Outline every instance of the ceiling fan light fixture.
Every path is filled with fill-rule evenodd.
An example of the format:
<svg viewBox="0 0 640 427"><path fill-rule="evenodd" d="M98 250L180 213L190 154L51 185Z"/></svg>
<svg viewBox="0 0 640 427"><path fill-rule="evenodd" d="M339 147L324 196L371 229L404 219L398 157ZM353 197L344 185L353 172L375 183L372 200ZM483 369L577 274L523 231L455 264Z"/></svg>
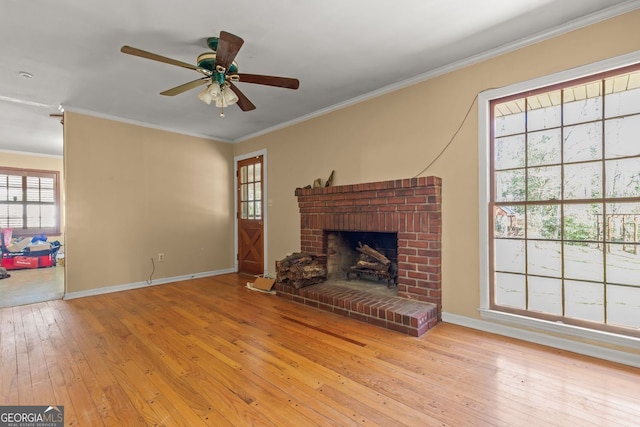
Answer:
<svg viewBox="0 0 640 427"><path fill-rule="evenodd" d="M227 107L234 104L238 102L239 99L237 95L233 92L228 84L225 84L222 89L222 95L216 102L216 106L221 107ZM221 105L218 105L218 101L220 101Z"/></svg>
<svg viewBox="0 0 640 427"><path fill-rule="evenodd" d="M208 105L211 104L211 103L214 99L209 91L209 87L207 87L199 93L198 97L200 100Z"/></svg>
<svg viewBox="0 0 640 427"><path fill-rule="evenodd" d="M221 108L228 107L238 102L239 98L231 89L229 85L226 82L222 87L214 82L208 86L198 95L199 99L208 105L215 101L216 107Z"/></svg>

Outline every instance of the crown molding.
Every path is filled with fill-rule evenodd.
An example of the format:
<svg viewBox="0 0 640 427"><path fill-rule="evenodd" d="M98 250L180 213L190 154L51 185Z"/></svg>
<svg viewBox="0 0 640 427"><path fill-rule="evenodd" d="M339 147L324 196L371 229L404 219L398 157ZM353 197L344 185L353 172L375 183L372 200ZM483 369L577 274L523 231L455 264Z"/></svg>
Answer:
<svg viewBox="0 0 640 427"><path fill-rule="evenodd" d="M498 47L487 51L446 65L426 72L413 77L331 106L260 131L237 138L232 142L240 142L260 136L342 109L425 81L502 55L581 28L627 13L640 8L640 0L632 0L566 23L562 25Z"/></svg>

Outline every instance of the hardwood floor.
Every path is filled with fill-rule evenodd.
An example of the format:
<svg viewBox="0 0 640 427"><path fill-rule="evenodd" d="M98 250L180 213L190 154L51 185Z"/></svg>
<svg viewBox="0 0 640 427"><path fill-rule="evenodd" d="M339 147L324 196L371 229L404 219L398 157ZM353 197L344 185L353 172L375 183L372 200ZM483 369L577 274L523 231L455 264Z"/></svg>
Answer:
<svg viewBox="0 0 640 427"><path fill-rule="evenodd" d="M8 270L11 277L0 280L0 307L8 307L52 300L62 298L64 293L64 267L60 266L53 267L32 269Z"/></svg>
<svg viewBox="0 0 640 427"><path fill-rule="evenodd" d="M0 405L64 405L66 425L99 426L167 425L264 426L445 426L636 426L640 417L640 370L465 328L442 323L418 339L245 288L248 277L231 274L66 301L59 300L0 309Z"/></svg>

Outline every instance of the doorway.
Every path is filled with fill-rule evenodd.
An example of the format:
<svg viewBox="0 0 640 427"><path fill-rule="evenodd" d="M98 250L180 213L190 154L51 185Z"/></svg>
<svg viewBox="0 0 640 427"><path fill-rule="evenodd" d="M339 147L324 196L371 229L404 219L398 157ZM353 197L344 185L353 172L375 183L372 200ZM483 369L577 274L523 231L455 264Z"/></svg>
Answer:
<svg viewBox="0 0 640 427"><path fill-rule="evenodd" d="M241 158L236 158L236 222L237 268L238 272L254 275L262 275L266 271L265 262L265 249L266 245L265 226L266 215L264 210L265 190L266 151L248 155Z"/></svg>
<svg viewBox="0 0 640 427"><path fill-rule="evenodd" d="M0 209L0 220L2 251L2 269L0 279L0 308L43 302L63 298L65 289L63 259L64 230L63 181L63 157L17 153L13 153L2 157L7 163L0 164Z"/></svg>

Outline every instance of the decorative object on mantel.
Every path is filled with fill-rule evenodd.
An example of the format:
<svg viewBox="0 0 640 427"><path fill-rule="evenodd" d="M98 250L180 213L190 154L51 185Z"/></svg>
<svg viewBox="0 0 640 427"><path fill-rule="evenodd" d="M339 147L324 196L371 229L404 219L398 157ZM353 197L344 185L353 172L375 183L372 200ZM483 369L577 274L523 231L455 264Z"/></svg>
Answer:
<svg viewBox="0 0 640 427"><path fill-rule="evenodd" d="M333 182L334 172L333 169L330 175L325 184L325 187L330 187L332 184Z"/></svg>
<svg viewBox="0 0 640 427"><path fill-rule="evenodd" d="M318 256L307 253L294 253L289 255L282 260L276 262L276 283L293 286L297 289L326 281L327 276L327 271L325 266L319 261Z"/></svg>
<svg viewBox="0 0 640 427"><path fill-rule="evenodd" d="M323 187L321 178L316 178L313 183L313 185L307 185L303 188L307 189ZM329 177L326 181L324 185L324 187L328 187L332 186L333 182L334 172L333 169ZM300 190L300 187L296 188Z"/></svg>

